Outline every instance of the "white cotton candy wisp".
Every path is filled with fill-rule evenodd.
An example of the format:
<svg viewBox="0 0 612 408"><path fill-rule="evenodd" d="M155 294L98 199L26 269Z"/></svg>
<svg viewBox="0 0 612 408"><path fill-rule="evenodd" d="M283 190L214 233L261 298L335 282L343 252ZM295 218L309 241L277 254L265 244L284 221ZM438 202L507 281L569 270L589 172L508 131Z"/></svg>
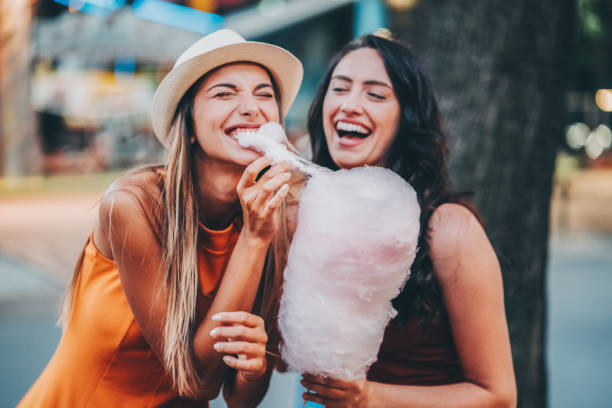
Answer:
<svg viewBox="0 0 612 408"><path fill-rule="evenodd" d="M288 142L287 138L281 125L275 122L270 122L263 125L255 132L254 131L240 132L236 137L239 144L244 147L253 148L258 151L265 154L265 156L276 164L282 161L287 161L291 163L293 167L305 173L310 175L318 171L322 168L291 152L287 149L284 143Z"/></svg>
<svg viewBox="0 0 612 408"><path fill-rule="evenodd" d="M300 193L297 226L289 251L279 312L279 326L282 336L281 355L291 371L351 380L364 379L369 365L375 363L386 325L397 314L390 301L399 294L407 278L417 250L420 210L415 191L405 180L390 170L379 167L361 167L348 170L328 171L291 153L279 142L278 131L280 125L276 124L267 129L265 124L257 133L238 138L242 145L256 148L275 162L287 160L310 177Z"/></svg>

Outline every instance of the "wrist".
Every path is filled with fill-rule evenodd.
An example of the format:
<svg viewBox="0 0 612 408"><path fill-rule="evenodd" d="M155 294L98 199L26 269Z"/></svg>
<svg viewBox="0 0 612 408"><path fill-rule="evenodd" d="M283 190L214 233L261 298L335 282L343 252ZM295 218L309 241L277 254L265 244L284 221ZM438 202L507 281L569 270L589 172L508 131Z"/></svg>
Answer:
<svg viewBox="0 0 612 408"><path fill-rule="evenodd" d="M365 403L364 407L370 408L374 408L378 406L375 401L376 401L376 396L375 383L374 383L370 381L366 380L363 387L364 387Z"/></svg>
<svg viewBox="0 0 612 408"><path fill-rule="evenodd" d="M239 371L240 375L248 382L258 382L262 380L265 376L267 372L268 365L267 362L267 358L264 358L264 364L262 370L259 372L252 373L248 373L242 370Z"/></svg>
<svg viewBox="0 0 612 408"><path fill-rule="evenodd" d="M271 243L272 237L264 237L250 233L248 230L244 230L240 233L247 246L254 250L262 250L266 251Z"/></svg>

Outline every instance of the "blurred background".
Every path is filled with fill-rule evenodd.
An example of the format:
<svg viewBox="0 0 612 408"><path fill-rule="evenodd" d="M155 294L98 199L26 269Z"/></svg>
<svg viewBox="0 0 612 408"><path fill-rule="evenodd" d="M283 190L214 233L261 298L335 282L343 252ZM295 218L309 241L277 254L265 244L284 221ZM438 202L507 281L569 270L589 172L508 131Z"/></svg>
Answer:
<svg viewBox="0 0 612 408"><path fill-rule="evenodd" d="M521 407L609 407L612 400L612 201L612 8L611 0L474 1L468 6L459 0L134 0L0 0L0 349L4 357L0 372L0 407L14 407L48 362L62 333L55 324L57 303L95 218L97 201L107 185L124 170L139 164L163 162L165 152L152 133L148 109L157 85L183 50L205 34L222 27L232 28L248 39L274 43L290 50L304 63L304 85L286 120L288 136L307 154L306 113L330 56L351 38L385 27L422 54L425 66L431 74L451 136L451 174L458 187L472 192L502 264ZM275 375L263 408L302 406L295 374Z"/></svg>

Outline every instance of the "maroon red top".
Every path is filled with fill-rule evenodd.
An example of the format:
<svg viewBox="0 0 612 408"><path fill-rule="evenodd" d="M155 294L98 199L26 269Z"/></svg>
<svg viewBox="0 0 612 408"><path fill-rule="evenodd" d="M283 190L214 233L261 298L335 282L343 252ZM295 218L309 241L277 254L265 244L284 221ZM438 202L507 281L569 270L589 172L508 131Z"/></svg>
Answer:
<svg viewBox="0 0 612 408"><path fill-rule="evenodd" d="M378 359L370 368L367 375L368 380L385 383L409 385L439 385L460 382L464 379L460 362L455 346L447 316L443 313L440 317L434 320L429 328L419 331L417 319L411 319L408 324L401 326L394 324L387 326L381 346L379 350Z"/></svg>

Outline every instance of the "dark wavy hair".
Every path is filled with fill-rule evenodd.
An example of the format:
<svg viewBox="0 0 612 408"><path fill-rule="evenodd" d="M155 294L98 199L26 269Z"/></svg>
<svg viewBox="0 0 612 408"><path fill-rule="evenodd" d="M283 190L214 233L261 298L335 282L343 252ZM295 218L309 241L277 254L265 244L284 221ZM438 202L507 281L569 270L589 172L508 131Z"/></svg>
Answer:
<svg viewBox="0 0 612 408"><path fill-rule="evenodd" d="M349 43L333 56L327 71L321 82L308 114L308 130L310 135L314 162L332 169L338 169L330 155L326 142L323 126L323 104L334 70L342 58L352 51L363 48L371 48L377 51L383 62L400 106L400 121L396 136L388 151L385 166L395 172L412 185L416 192L421 209L421 226L416 257L411 269L411 275L401 292L392 302L398 313L393 322L403 324L416 313L422 327L427 326L442 310L441 290L433 272L433 267L429 252L428 235L430 218L437 207L446 202L459 202L458 198L453 194L448 174L447 158L448 154L446 133L431 83L413 52L398 41L374 35L366 35Z"/></svg>

